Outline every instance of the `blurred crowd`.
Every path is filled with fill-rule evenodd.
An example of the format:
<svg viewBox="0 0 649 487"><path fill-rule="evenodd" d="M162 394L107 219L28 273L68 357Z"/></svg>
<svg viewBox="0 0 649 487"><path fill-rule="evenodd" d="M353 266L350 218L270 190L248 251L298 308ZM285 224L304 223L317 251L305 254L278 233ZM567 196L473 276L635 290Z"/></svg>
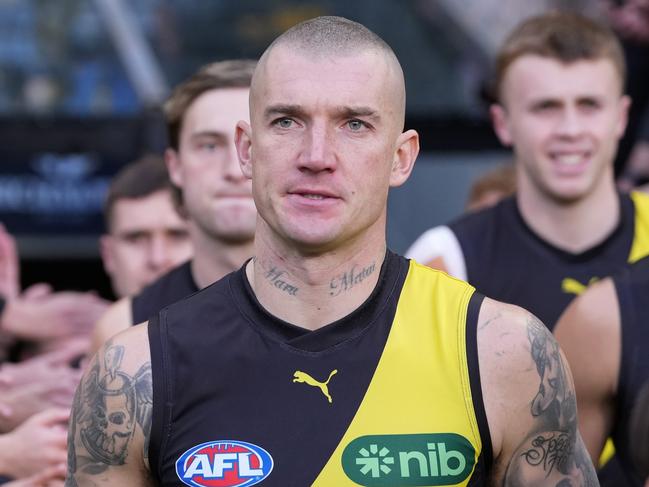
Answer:
<svg viewBox="0 0 649 487"><path fill-rule="evenodd" d="M54 291L47 282L21 287L19 252L10 230L0 226L0 475L6 487L62 486L67 464L67 426L74 394L89 355L118 330L147 318L150 311L143 311L139 319L131 315L143 301L131 300L162 276L182 265L189 278L188 293L203 287L241 264L250 256L254 209L241 211L236 218L245 224L209 230L206 214L215 210L200 201L210 191L206 168L198 157L181 151L181 144L189 144L207 154L230 143L223 184L228 188L243 187L231 141L209 135L195 141L173 140L173 133L180 137L182 123L201 123L226 104L218 98L199 113L191 111L193 101L206 92L224 89L207 85L197 90L174 115L174 106L168 102L165 113L172 137L165 155L147 155L127 165L114 177L105 201L105 232L98 243L104 267L119 302L112 304L92 292ZM631 96L626 151L616 182L619 193L611 192L612 201L628 193L649 192L649 0L602 1L604 14L621 40L628 69L626 92ZM471 253L462 241L469 220L461 220L426 233L408 252L410 257L476 284L484 277L472 269ZM538 183L534 178L517 175L519 161L508 161L474 182L466 207L469 218L516 198L515 194L530 194ZM571 247L572 243L554 235L559 232L553 222L545 222L542 209L549 206L544 189L536 191L535 210L520 209L523 219L532 214L530 228L540 234L551 228L546 243L580 255L608 238L618 221ZM637 436L636 469L648 478L649 386L645 386L628 418ZM491 111L500 141L517 149L517 131L511 128L508 111ZM247 111L247 91L241 92L240 100L223 110L234 120ZM33 78L25 88L33 99L46 96L51 88ZM187 90L210 77L205 67L182 87ZM566 284L571 298L585 291L589 281ZM568 303L545 321L551 327L563 325L559 317ZM250 77L253 65L244 65L235 76ZM227 262L212 262L208 255L227 255ZM564 206L549 217L567 219ZM232 79L232 89L242 89L247 82ZM134 96L133 92L116 89L112 96ZM562 229L573 238L575 232L576 224ZM89 35L79 23L76 35ZM482 245L488 237L484 232L476 240ZM177 91L170 98L175 104L180 98ZM81 71L88 66L79 69L79 78L92 75ZM465 255L458 257L458 239ZM226 209L218 216L227 222ZM608 181L614 187L612 173ZM495 296L512 301L516 298Z"/></svg>

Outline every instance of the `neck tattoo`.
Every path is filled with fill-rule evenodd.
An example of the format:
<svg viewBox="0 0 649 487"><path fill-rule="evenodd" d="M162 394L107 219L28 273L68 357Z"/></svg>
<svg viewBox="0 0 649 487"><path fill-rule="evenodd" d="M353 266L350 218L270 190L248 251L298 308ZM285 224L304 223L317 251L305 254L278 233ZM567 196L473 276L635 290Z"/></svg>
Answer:
<svg viewBox="0 0 649 487"><path fill-rule="evenodd" d="M330 283L330 296L335 297L361 283L371 275L373 274L376 268L376 263L374 262L370 265L361 269L355 265L348 271L341 274L333 278Z"/></svg>
<svg viewBox="0 0 649 487"><path fill-rule="evenodd" d="M296 296L299 288L285 281L284 278L287 274L286 272L273 267L263 275L273 286L281 291L285 292L290 295Z"/></svg>

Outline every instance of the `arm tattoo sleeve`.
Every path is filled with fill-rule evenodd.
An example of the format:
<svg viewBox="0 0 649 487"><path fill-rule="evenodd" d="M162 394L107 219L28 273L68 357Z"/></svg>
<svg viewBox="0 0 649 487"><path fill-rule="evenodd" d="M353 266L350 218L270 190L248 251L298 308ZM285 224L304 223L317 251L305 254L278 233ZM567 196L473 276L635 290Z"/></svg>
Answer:
<svg viewBox="0 0 649 487"><path fill-rule="evenodd" d="M550 485L559 487L580 486L598 486L599 484L592 464L577 430L576 398L558 345L546 327L536 318L530 317L527 328L532 357L540 380L538 391L530 403L530 413L534 420L535 427L520 445L510 460L502 486L531 485Z"/></svg>
<svg viewBox="0 0 649 487"><path fill-rule="evenodd" d="M75 475L81 473L85 475L97 475L105 472L111 467L126 464L129 453L129 448L138 426L145 439L145 457L150 434L152 406L152 383L150 362L146 363L132 376L124 372L121 365L125 350L123 346L109 346L104 353L102 365L96 357L77 390L73 407L69 430L68 445L68 480L66 485L72 486L76 485Z"/></svg>

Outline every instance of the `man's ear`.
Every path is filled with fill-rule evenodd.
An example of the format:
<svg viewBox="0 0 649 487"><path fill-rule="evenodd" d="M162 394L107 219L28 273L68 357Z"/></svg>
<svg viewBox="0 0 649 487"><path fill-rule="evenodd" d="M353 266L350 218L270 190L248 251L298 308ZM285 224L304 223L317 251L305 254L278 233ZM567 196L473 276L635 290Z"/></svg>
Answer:
<svg viewBox="0 0 649 487"><path fill-rule="evenodd" d="M626 130L628 123L629 112L631 107L632 101L628 94L621 97L619 104L619 111L617 129L617 135L621 138Z"/></svg>
<svg viewBox="0 0 649 487"><path fill-rule="evenodd" d="M183 179L180 164L180 159L178 153L175 149L171 148L167 148L164 153L164 159L166 164L170 179L174 186L182 188Z"/></svg>
<svg viewBox="0 0 649 487"><path fill-rule="evenodd" d="M241 169L246 178L252 179L252 160L251 127L246 121L239 121L236 126L235 131L235 144Z"/></svg>
<svg viewBox="0 0 649 487"><path fill-rule="evenodd" d="M113 273L115 264L114 265L113 246L114 242L112 236L108 234L105 234L100 237L99 242L100 252L104 269L109 276Z"/></svg>
<svg viewBox="0 0 649 487"><path fill-rule="evenodd" d="M512 138L508 114L505 109L501 104L492 104L490 107L490 114L494 130L501 143L506 147L510 147L512 144Z"/></svg>
<svg viewBox="0 0 649 487"><path fill-rule="evenodd" d="M393 162L390 177L390 186L395 187L399 186L406 182L412 171L415 162L419 152L419 134L414 130L407 130L401 134L397 140L397 147L393 157Z"/></svg>

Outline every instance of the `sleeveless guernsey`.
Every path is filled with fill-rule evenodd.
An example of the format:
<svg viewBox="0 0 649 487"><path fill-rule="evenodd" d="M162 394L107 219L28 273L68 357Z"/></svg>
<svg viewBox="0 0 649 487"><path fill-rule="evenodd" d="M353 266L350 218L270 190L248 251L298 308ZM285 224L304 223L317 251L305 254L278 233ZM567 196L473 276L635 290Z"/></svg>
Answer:
<svg viewBox="0 0 649 487"><path fill-rule="evenodd" d="M321 486L485 485L492 459L490 439L481 393L476 340L478 314L482 299L468 284L388 252L376 288L366 302L351 314L314 332L287 323L266 312L254 297L243 268L203 290L163 310L149 325L152 362L154 403L149 455L152 473L162 486L209 485ZM350 286L358 270L352 269L346 281Z"/></svg>
<svg viewBox="0 0 649 487"><path fill-rule="evenodd" d="M523 219L519 211L514 197L507 198L494 207L472 214L467 215L449 225L460 243L467 271L467 279L478 291L491 298L521 306L532 312L552 330L560 315L574 297L584 291L588 284L596 280L613 274L629 263L649 254L649 195L633 192L630 196L620 194L620 221L614 231L601 243L581 253L575 254L556 248L533 232Z"/></svg>

